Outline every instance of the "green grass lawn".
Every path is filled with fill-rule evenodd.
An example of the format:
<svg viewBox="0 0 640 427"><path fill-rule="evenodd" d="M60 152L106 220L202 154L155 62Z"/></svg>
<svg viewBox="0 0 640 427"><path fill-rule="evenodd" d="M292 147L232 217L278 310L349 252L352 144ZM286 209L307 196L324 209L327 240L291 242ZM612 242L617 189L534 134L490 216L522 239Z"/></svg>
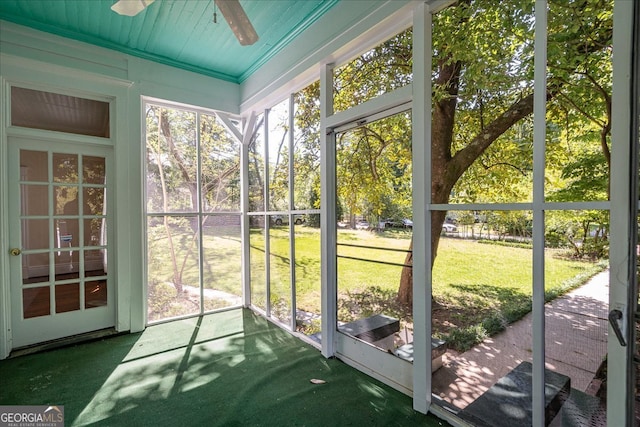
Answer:
<svg viewBox="0 0 640 427"><path fill-rule="evenodd" d="M532 249L484 244L477 241L442 237L433 271L434 329L436 334L459 342L460 349L486 336L495 333L530 311L532 290ZM341 321L382 312L411 321L410 315L394 304L402 267L343 258L339 256L403 264L412 234L404 230L395 230L379 233L361 230L339 230L337 243L400 250L394 251L346 246L338 246L338 293ZM295 226L295 271L297 308L320 314L320 230L303 226ZM224 231L205 234L204 286L232 293L240 293L240 247L236 230L226 235ZM286 321L291 309L291 264L289 231L287 226L270 228L269 259L272 303L275 315ZM545 260L545 288L548 300L583 282L602 268L599 264L568 259L557 249L547 249ZM266 300L265 281L266 262L264 230L252 229L250 235L251 284L253 304L264 309ZM158 231L154 236L152 256L153 272L149 275L156 280L171 281L171 268L165 236ZM185 249L190 243L189 233L183 230L174 236L174 243L179 242L181 256L186 256L184 280L198 282L197 257Z"/></svg>

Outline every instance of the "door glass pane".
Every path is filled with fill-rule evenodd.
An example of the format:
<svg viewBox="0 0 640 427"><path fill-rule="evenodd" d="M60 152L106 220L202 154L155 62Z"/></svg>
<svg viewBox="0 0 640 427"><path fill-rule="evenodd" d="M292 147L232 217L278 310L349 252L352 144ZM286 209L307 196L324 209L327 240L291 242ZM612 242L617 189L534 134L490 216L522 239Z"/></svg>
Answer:
<svg viewBox="0 0 640 427"><path fill-rule="evenodd" d="M71 284L55 285L55 301L56 313L60 313L78 310L80 309L80 287L79 283L73 283Z"/></svg>
<svg viewBox="0 0 640 427"><path fill-rule="evenodd" d="M53 182L74 183L78 183L78 156L74 154L58 153L53 153Z"/></svg>
<svg viewBox="0 0 640 427"><path fill-rule="evenodd" d="M205 217L203 232L203 276L204 298L204 309L208 311L221 308L240 305L242 301L242 268L241 259L242 247L240 222L242 218L238 215L214 215Z"/></svg>
<svg viewBox="0 0 640 427"><path fill-rule="evenodd" d="M78 186L54 186L54 201L55 205L54 210L55 215L79 215L78 198Z"/></svg>
<svg viewBox="0 0 640 427"><path fill-rule="evenodd" d="M49 252L43 252L45 253L26 254L22 253L22 272L23 284L30 284L34 283L47 282L50 280L49 257Z"/></svg>
<svg viewBox="0 0 640 427"><path fill-rule="evenodd" d="M95 281L89 281L85 282L84 286L85 290L85 309L97 307L106 306L108 301L107 298L107 284L106 280L99 280Z"/></svg>
<svg viewBox="0 0 640 427"><path fill-rule="evenodd" d="M105 207L105 195L106 189L103 187L84 187L83 190L83 215L102 215L106 214Z"/></svg>
<svg viewBox="0 0 640 427"><path fill-rule="evenodd" d="M20 149L20 168L21 174L20 178L22 181L43 182L48 182L48 173L49 169L48 160L48 153L44 151L38 151L26 150Z"/></svg>
<svg viewBox="0 0 640 427"><path fill-rule="evenodd" d="M48 215L48 186L44 185L23 185L21 187L21 215L27 216L32 215Z"/></svg>
<svg viewBox="0 0 640 427"><path fill-rule="evenodd" d="M46 287L40 287L23 289L23 318L30 318L49 315L50 313L50 289L47 285Z"/></svg>
<svg viewBox="0 0 640 427"><path fill-rule="evenodd" d="M107 245L107 218L93 218L91 219L84 219L84 246L103 246Z"/></svg>
<svg viewBox="0 0 640 427"><path fill-rule="evenodd" d="M398 355L398 350L406 351L412 343L412 323L408 311L398 302L398 292L410 267L412 236L411 208L412 204L411 181L411 115L406 111L337 135L336 160L336 181L338 229L337 239L338 331L374 345L383 351Z"/></svg>
<svg viewBox="0 0 640 427"><path fill-rule="evenodd" d="M49 249L49 219L21 219L22 227L22 246L23 250L42 249Z"/></svg>
<svg viewBox="0 0 640 427"><path fill-rule="evenodd" d="M84 273L85 277L103 276L107 274L107 249L100 249L98 250L84 250Z"/></svg>
<svg viewBox="0 0 640 427"><path fill-rule="evenodd" d="M60 280L75 279L79 278L79 251L75 250L67 251L58 251L54 253L55 271L55 279L56 281Z"/></svg>
<svg viewBox="0 0 640 427"><path fill-rule="evenodd" d="M79 219L64 219L62 220L55 220L56 225L54 247L57 248L63 248L76 247L80 245L79 232Z"/></svg>
<svg viewBox="0 0 640 427"><path fill-rule="evenodd" d="M83 183L88 184L105 184L106 170L105 158L101 157L87 156L83 156L82 160L83 164Z"/></svg>

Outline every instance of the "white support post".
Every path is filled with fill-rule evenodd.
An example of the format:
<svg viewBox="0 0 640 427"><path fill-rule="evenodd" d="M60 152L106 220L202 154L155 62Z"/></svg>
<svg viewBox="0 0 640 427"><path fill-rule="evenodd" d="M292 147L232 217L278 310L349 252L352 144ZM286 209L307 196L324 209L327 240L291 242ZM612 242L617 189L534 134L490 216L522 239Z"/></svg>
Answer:
<svg viewBox="0 0 640 427"><path fill-rule="evenodd" d="M322 356L331 358L335 352L335 339L337 319L337 285L336 244L337 221L336 214L336 152L335 135L331 129L327 129L327 118L333 114L333 64L322 65L320 80L320 111L321 123L320 130L321 158L321 297L321 310Z"/></svg>
<svg viewBox="0 0 640 427"><path fill-rule="evenodd" d="M412 141L413 229L413 313L414 323L413 346L414 355L413 368L413 406L416 411L427 413L431 403L431 313L432 309L431 294L432 283L431 270L431 213L430 209L431 197L431 73L432 66L431 44L431 13L426 4L421 1L414 10L413 34L413 68Z"/></svg>
<svg viewBox="0 0 640 427"><path fill-rule="evenodd" d="M532 404L532 427L540 427L545 426L545 306L544 287L545 282L544 245L545 214L544 196L546 125L546 100L547 48L547 0L537 0L535 4L535 32L534 41L535 45L534 64L534 120L533 163L534 167L533 178L533 289L532 309L533 325Z"/></svg>
<svg viewBox="0 0 640 427"><path fill-rule="evenodd" d="M146 171L144 163L146 148L146 142L138 145L134 144L120 144L116 143L116 148L114 154L114 162L118 165L123 165L126 172L118 173L115 184L117 189L122 188L128 188L128 197L118 200L127 200L132 206L128 209L117 209L115 216L118 226L117 235L122 236L126 235L139 237L132 238L128 245L117 245L117 251L122 258L127 259L128 265L118 261L118 281L121 282L123 270L128 273L128 278L134 282L142 279L142 289L135 286L129 287L122 292L118 292L116 314L116 330L121 331L129 329L132 333L144 330L147 325L148 301L147 267L146 258L143 254L147 254L146 215L146 191L145 187ZM129 95L124 107L119 103L111 108L116 110L115 115L117 123L127 123L127 117L134 117L137 111L139 120L129 120L127 128L115 130L117 141L121 141L127 138L138 138L142 141L146 141L145 101L142 97ZM123 313L126 309L129 313L129 317ZM126 218L126 224L122 223L122 218ZM127 99L123 94L123 99ZM124 290L119 286L119 290Z"/></svg>

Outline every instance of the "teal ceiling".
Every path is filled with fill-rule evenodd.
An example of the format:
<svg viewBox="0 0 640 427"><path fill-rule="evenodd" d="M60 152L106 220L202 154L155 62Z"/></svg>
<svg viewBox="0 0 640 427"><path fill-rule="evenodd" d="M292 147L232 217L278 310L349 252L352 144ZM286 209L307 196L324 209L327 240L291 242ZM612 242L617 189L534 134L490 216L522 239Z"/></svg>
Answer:
<svg viewBox="0 0 640 427"><path fill-rule="evenodd" d="M239 0L259 36L259 40L253 46L241 46L218 9L217 14L217 24L213 23L214 0L157 0L135 17L120 16L109 8L117 0L0 0L0 19L114 50L168 65L237 83L243 81L340 0Z"/></svg>

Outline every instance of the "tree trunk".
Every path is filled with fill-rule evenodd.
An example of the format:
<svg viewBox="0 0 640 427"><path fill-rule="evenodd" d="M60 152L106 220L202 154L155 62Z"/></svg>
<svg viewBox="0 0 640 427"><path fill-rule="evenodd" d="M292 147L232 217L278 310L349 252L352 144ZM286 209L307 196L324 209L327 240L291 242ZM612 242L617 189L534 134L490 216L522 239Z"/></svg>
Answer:
<svg viewBox="0 0 640 427"><path fill-rule="evenodd" d="M458 62L450 62L442 60L439 64L439 70L437 84L445 86L450 96L437 102L434 106L432 116L431 146L432 158L431 198L433 203L447 203L451 189L462 173L456 174L456 170L452 166L451 146L453 138L457 100L459 89L459 80L462 63ZM401 275L397 301L411 310L413 299L413 240L411 240L410 251L407 255ZM446 216L446 211L433 211L432 215L431 228L431 240L432 254L430 266L432 266L436 256L442 227Z"/></svg>
<svg viewBox="0 0 640 427"><path fill-rule="evenodd" d="M438 65L439 70L436 83L445 87L450 96L435 103L433 108L432 117L431 149L432 159L431 193L432 203L445 204L449 202L450 193L458 180L477 158L497 139L516 123L533 112L533 93L517 101L491 122L464 148L451 156L460 74L463 65L459 62L441 61ZM413 275L412 271L413 255L411 251L406 257L401 277L397 298L398 302L411 309L413 301ZM431 241L432 255L430 265L432 269L436 257L443 223L446 217L446 211L433 211L431 225ZM547 101L558 92L547 90Z"/></svg>

